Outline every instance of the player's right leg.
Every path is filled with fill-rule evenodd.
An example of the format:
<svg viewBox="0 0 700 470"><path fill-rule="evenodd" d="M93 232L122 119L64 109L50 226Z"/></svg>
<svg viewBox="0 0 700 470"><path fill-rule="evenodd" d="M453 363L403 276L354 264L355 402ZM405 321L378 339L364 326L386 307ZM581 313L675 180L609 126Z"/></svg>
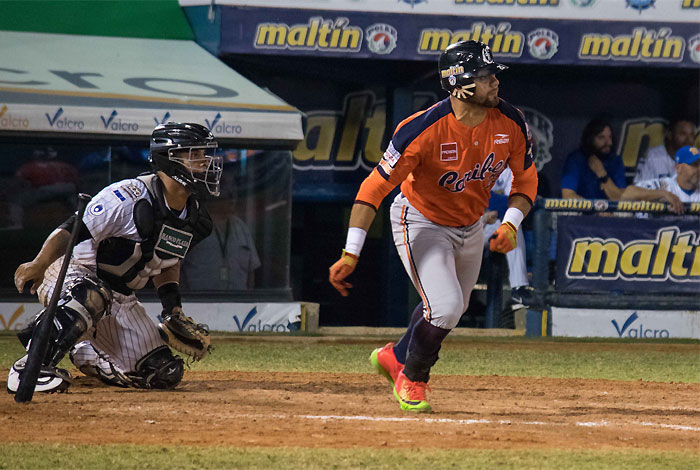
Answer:
<svg viewBox="0 0 700 470"><path fill-rule="evenodd" d="M54 392L66 390L72 384L72 379L68 371L57 367L64 356L83 335L95 325L108 310L112 297L110 290L99 281L89 277L74 277L67 286L58 302L54 320L49 333L49 342L47 354L43 361L35 391L40 392ZM9 372L7 388L9 393L16 393L26 364L27 354L14 363ZM45 318L46 308L36 316L27 328L19 332L18 337L28 351L32 331Z"/></svg>

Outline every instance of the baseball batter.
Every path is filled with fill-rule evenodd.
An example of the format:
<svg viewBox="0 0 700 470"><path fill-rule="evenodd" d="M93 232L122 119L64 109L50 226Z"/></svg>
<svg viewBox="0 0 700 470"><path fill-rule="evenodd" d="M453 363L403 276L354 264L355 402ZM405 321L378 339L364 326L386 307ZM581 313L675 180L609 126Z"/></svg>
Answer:
<svg viewBox="0 0 700 470"><path fill-rule="evenodd" d="M208 349L210 340L205 327L196 324L182 312L178 282L180 261L191 247L210 234L213 223L198 197L205 194L218 195L222 166L221 157L215 156L217 145L210 131L199 124L169 123L156 127L152 133L149 158L154 173L111 184L99 192L87 206L68 271L50 335L49 350L34 391L48 392L65 391L73 381L68 371L56 366L69 351L70 359L84 374L96 377L109 385L144 388L172 388L180 382L184 372L183 359L173 355L166 343L195 359L201 358ZM15 274L15 285L21 293L26 283L31 283L30 293L36 293L43 304L47 306L52 295L73 224L75 214L51 234L34 260L20 265ZM154 283L163 306L163 322L157 327L149 318L133 292L144 287L150 278ZM27 355L14 362L9 374L7 388L10 393L16 392L26 363ZM34 329L45 313L43 309L28 326L17 334L27 350Z"/></svg>
<svg viewBox="0 0 700 470"><path fill-rule="evenodd" d="M673 212L680 213L684 212L683 202L700 202L700 150L696 147L686 146L679 149L675 154L674 159L676 163L674 170L676 174L674 176L664 177L637 182L627 187L621 199L626 200L658 200L667 202Z"/></svg>
<svg viewBox="0 0 700 470"><path fill-rule="evenodd" d="M404 266L422 300L412 315L407 331L397 344L390 343L372 352L370 359L377 371L387 377L393 386L393 393L403 410L428 413L432 409L426 399L426 389L431 369L437 360L442 341L457 324L467 305L480 268L483 242L483 229L480 218L488 204L490 190L504 169L510 167L513 177L508 207L501 224L491 237L490 250L506 253L515 247L518 228L530 209L536 194L537 176L533 161L528 128L521 112L498 96L499 82L495 75L508 67L494 62L489 47L482 42L464 41L450 45L440 56L438 67L441 85L451 96L411 116L399 124L381 161L361 185L351 212L346 245L339 260L330 267L329 281L345 297L351 285L346 279L355 269L369 227L382 200L397 185L401 184L401 191L391 205L390 214L395 244Z"/></svg>

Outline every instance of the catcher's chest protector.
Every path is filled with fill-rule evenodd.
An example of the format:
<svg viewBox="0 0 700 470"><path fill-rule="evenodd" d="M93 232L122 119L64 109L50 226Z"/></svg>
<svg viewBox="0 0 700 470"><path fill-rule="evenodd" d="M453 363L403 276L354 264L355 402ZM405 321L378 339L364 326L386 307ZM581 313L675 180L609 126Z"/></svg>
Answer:
<svg viewBox="0 0 700 470"><path fill-rule="evenodd" d="M126 295L145 286L149 278L174 265L195 245L212 232L212 221L207 211L193 196L187 200L187 216L184 220L176 217L166 205L161 181L156 174L138 177L145 184L151 197L153 204L146 199L141 199L133 206L133 217L141 242L119 237L109 238L101 242L97 251L97 268L98 278L105 280L112 289Z"/></svg>

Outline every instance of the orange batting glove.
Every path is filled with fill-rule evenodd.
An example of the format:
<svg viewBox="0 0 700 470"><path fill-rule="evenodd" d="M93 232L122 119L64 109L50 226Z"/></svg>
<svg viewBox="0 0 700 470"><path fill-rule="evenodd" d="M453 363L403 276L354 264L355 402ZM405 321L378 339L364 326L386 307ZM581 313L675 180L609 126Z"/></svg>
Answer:
<svg viewBox="0 0 700 470"><path fill-rule="evenodd" d="M329 269L329 280L332 285L343 296L348 296L348 290L353 285L344 280L354 271L358 261L358 256L347 252L343 249L340 259L333 264Z"/></svg>
<svg viewBox="0 0 700 470"><path fill-rule="evenodd" d="M516 248L517 244L516 235L517 237L517 230L511 222L506 222L501 224L489 239L489 246L491 251L502 253L506 253Z"/></svg>

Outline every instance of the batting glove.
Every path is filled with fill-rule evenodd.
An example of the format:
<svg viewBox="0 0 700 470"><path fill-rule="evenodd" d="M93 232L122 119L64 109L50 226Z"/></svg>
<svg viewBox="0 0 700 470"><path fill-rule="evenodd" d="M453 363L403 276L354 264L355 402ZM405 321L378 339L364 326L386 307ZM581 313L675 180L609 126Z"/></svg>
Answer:
<svg viewBox="0 0 700 470"><path fill-rule="evenodd" d="M511 222L506 222L501 224L489 239L489 246L491 251L502 253L506 253L516 248L517 244L516 235L517 237L517 230Z"/></svg>
<svg viewBox="0 0 700 470"><path fill-rule="evenodd" d="M343 296L348 296L348 290L353 285L344 280L354 271L358 261L358 256L343 250L340 259L333 264L329 269L329 280L335 289Z"/></svg>

